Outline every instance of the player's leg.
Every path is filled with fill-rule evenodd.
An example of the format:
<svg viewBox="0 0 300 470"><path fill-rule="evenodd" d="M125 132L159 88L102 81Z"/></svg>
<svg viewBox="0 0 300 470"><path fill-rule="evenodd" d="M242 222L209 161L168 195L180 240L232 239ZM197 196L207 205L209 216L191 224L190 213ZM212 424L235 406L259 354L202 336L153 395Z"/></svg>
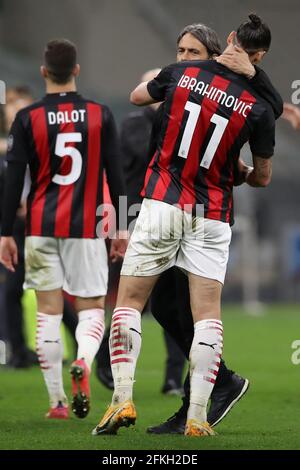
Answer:
<svg viewBox="0 0 300 470"><path fill-rule="evenodd" d="M175 232L175 228L178 216L181 217L181 211L167 204L162 203L158 201L146 200L144 202L128 247L122 268L116 307L112 318L110 344L111 363L115 387L112 403L113 407L119 403L132 399L132 391L136 364L141 345L141 313L161 273L165 271L174 264L179 242L176 238L170 239L170 231Z"/></svg>
<svg viewBox="0 0 300 470"><path fill-rule="evenodd" d="M191 434L196 423L205 427L207 420L207 405L214 386L220 363L223 345L223 328L221 320L221 309L220 304L221 300L222 284L217 281L205 278L189 273L189 278L191 302L191 306L194 322L194 336L190 353L190 385L191 389L190 398L190 404L188 412L186 433Z"/></svg>
<svg viewBox="0 0 300 470"><path fill-rule="evenodd" d="M122 269L116 308L113 315L111 328L110 345L111 362L115 388L111 405L98 426L94 429L93 434L116 433L120 426L127 426L135 422L136 414L132 400L132 396L135 368L141 345L141 313L157 279L160 274L174 265L179 244L179 239L170 236L170 224L165 224L170 213L175 217L182 217L182 211L169 205L146 199L144 202L126 253ZM148 232L153 228L155 229L155 234ZM182 224L180 218L180 229Z"/></svg>
<svg viewBox="0 0 300 470"><path fill-rule="evenodd" d="M82 418L86 417L90 409L90 375L92 364L101 344L105 328L104 304L105 298L103 295L102 297L86 299L77 297L75 301L75 307L78 313L78 323L75 334L78 346L77 351L77 359L72 363L70 371L72 378L72 410L77 417Z"/></svg>
<svg viewBox="0 0 300 470"><path fill-rule="evenodd" d="M92 364L101 344L105 328L105 320L104 307L108 276L107 253L104 240L100 239L67 239L59 241L59 247L65 271L64 284L64 290L76 297L74 307L78 314L78 323L75 334L78 345L77 358L72 364L70 369L72 380L72 411L80 418L86 417L90 408L90 386L89 381Z"/></svg>
<svg viewBox="0 0 300 470"><path fill-rule="evenodd" d="M185 213L185 227L184 238L178 256L177 265L189 272L189 286L192 312L194 324L194 335L190 353L190 374L191 384L190 403L186 428L186 435L209 435L213 433L207 422L207 404L217 377L222 353L223 339L223 328L221 320L221 296L227 265L231 235L229 224L224 223L199 217L192 217Z"/></svg>
<svg viewBox="0 0 300 470"><path fill-rule="evenodd" d="M132 399L132 391L134 380L135 369L141 346L141 314L155 284L159 275L155 276L142 277L128 276L121 276L116 307L112 319L110 341L110 350L112 371L115 385L112 403L114 405Z"/></svg>
<svg viewBox="0 0 300 470"><path fill-rule="evenodd" d="M161 276L153 291L152 298L152 313L155 318L166 331L172 336L188 359L193 339L194 329L191 309L188 276L177 268L173 268ZM208 422L212 427L219 423L246 392L249 385L249 381L228 369L223 359L221 359L218 373L211 397L211 401L207 417ZM188 371L184 384L184 395L182 401L182 406L169 418L158 425L152 426L147 429L148 433L161 434L184 434L190 398L190 379ZM173 273L173 283L176 287L176 299L172 291L165 292L167 283L163 282L171 270ZM172 305L172 302L176 304L176 312L172 310L171 315L168 315L168 305Z"/></svg>
<svg viewBox="0 0 300 470"><path fill-rule="evenodd" d="M97 427L93 431L93 435L106 434L115 434L120 426L128 426L135 423L136 417L135 407L132 400L135 370L141 347L141 313L159 276L138 277L121 275L117 302L112 319L110 337L110 349L111 365L114 382L114 389L111 406L110 406Z"/></svg>
<svg viewBox="0 0 300 470"><path fill-rule="evenodd" d="M104 309L105 297L103 296L93 298L83 298L77 297L75 301L75 307L78 314L78 325L76 331L76 339L78 344L77 359L84 359L90 371L91 369L93 361L102 341L105 325L105 320Z"/></svg>
<svg viewBox="0 0 300 470"><path fill-rule="evenodd" d="M63 307L62 284L63 286L63 270L58 252L58 245L56 239L47 237L34 237L26 237L25 244L25 286L35 290L37 299L37 323L36 346L41 369L44 377L49 396L50 406L50 410L46 416L50 418L68 418L68 413L67 401L63 386L62 369L63 351L63 347L60 329L62 319Z"/></svg>
<svg viewBox="0 0 300 470"><path fill-rule="evenodd" d="M60 329L62 319L63 305L63 295L61 289L46 291L36 291L37 305L37 323L36 348L41 368L49 395L50 407L49 411L46 416L49 418L68 418L68 413L67 400L63 385L62 367L63 355L63 346Z"/></svg>

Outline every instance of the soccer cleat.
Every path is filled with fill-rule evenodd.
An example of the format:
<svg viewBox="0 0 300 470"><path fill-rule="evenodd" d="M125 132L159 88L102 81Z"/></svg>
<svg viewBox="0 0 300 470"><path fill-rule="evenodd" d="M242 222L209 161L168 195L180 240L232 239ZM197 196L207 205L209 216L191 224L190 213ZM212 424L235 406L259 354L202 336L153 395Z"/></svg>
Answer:
<svg viewBox="0 0 300 470"><path fill-rule="evenodd" d="M71 366L70 371L72 379L72 393L73 397L72 402L72 410L75 415L79 418L84 418L88 415L90 408L90 392L89 377L90 373L88 368L84 360L80 359L73 362Z"/></svg>
<svg viewBox="0 0 300 470"><path fill-rule="evenodd" d="M227 381L225 385L219 386L214 389L211 398L211 403L207 419L211 427L216 426L229 412L238 401L242 398L249 388L249 381L241 377L236 373L232 373L229 381ZM181 407L175 414L159 425L149 427L147 430L148 433L157 434L184 434L187 415L187 408Z"/></svg>
<svg viewBox="0 0 300 470"><path fill-rule="evenodd" d="M179 411L162 423L160 425L148 427L146 432L153 434L184 434L187 415L185 409L184 411L182 406Z"/></svg>
<svg viewBox="0 0 300 470"><path fill-rule="evenodd" d="M209 422L199 422L198 420L194 419L189 419L186 424L185 431L185 435L188 436L200 437L203 436L213 436L216 434L215 433L208 423Z"/></svg>
<svg viewBox="0 0 300 470"><path fill-rule="evenodd" d="M69 417L69 409L68 405L64 405L61 401L59 401L56 407L50 408L46 415L44 416L48 419L68 419Z"/></svg>
<svg viewBox="0 0 300 470"><path fill-rule="evenodd" d="M123 426L128 427L135 424L136 418L137 417L135 407L131 400L128 400L120 404L113 406L109 406L104 416L100 422L92 432L92 435L109 434L117 434L118 429Z"/></svg>
<svg viewBox="0 0 300 470"><path fill-rule="evenodd" d="M248 379L245 379L235 373L232 373L230 380L225 384L214 389L211 398L211 405L208 413L207 420L212 427L220 423L221 421L228 413L233 407L243 396L247 391L249 387L249 383Z"/></svg>

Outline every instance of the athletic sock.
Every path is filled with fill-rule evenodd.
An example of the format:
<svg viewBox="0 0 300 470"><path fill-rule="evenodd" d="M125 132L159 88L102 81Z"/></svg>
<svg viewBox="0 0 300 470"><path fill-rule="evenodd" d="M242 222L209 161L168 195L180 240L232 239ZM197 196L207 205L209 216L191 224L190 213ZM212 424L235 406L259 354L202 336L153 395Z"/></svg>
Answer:
<svg viewBox="0 0 300 470"><path fill-rule="evenodd" d="M97 308L93 309L81 310L78 315L79 321L76 330L76 338L78 345L77 359L84 359L89 369L91 369L92 363L98 351L103 338L105 327L105 314L103 309Z"/></svg>
<svg viewBox="0 0 300 470"><path fill-rule="evenodd" d="M136 364L140 352L141 344L141 314L135 309L123 307L115 308L112 320L110 338L110 351L112 372L114 380L114 391L112 404L115 405L132 399L132 394Z"/></svg>
<svg viewBox="0 0 300 470"><path fill-rule="evenodd" d="M188 419L195 419L204 423L207 419L207 404L214 386L218 372L222 353L223 341L223 330L222 321L211 319L196 322L194 326L194 337L190 353L190 367L191 381L190 404L188 412Z"/></svg>
<svg viewBox="0 0 300 470"><path fill-rule="evenodd" d="M62 367L63 353L63 346L60 331L60 326L62 318L62 315L50 315L37 312L36 348L40 365L48 391L51 408L57 406L58 402L67 403L67 399L63 387Z"/></svg>

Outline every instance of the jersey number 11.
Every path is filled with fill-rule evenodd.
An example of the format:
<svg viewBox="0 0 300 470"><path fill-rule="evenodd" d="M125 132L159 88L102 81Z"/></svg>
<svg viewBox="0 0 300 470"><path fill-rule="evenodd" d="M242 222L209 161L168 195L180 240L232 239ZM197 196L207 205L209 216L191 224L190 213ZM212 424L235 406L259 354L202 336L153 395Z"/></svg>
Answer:
<svg viewBox="0 0 300 470"><path fill-rule="evenodd" d="M209 169L213 159L226 128L228 124L229 120L217 114L213 114L211 118L211 122L215 124L216 126L210 140L208 144L200 165L202 167ZM201 110L201 105L196 104L189 101L188 100L185 106L185 110L189 111L189 115L183 135L178 155L183 158L187 158L190 148L192 140Z"/></svg>

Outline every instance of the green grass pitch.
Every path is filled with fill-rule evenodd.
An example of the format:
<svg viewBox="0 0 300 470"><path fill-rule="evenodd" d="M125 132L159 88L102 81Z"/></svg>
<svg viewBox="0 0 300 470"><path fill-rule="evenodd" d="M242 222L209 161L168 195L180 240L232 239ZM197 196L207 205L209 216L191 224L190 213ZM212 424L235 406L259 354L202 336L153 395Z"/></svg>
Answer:
<svg viewBox="0 0 300 470"><path fill-rule="evenodd" d="M93 374L92 385L92 409L86 420L80 420L72 416L68 422L46 421L43 416L47 409L47 397L41 374L37 367L24 371L10 370L2 366L0 370L0 449L64 449L125 450L134 449L157 450L246 449L300 449L300 365L293 365L291 361L292 350L291 345L293 341L300 338L300 313L299 306L277 306L268 308L262 317L252 317L245 315L239 307L224 308L224 357L228 365L250 380L250 388L247 394L236 406L228 416L216 429L218 433L217 437L189 438L182 436L159 436L147 435L145 431L147 426L158 423L172 414L180 404L180 398L161 396L160 389L162 381L165 354L160 327L152 320L146 317L143 323L143 345L136 376L135 399L138 415L136 426L120 430L118 436L91 436L91 430L102 416L112 394L99 384ZM68 367L64 367L66 392L70 393L70 384L68 374Z"/></svg>

